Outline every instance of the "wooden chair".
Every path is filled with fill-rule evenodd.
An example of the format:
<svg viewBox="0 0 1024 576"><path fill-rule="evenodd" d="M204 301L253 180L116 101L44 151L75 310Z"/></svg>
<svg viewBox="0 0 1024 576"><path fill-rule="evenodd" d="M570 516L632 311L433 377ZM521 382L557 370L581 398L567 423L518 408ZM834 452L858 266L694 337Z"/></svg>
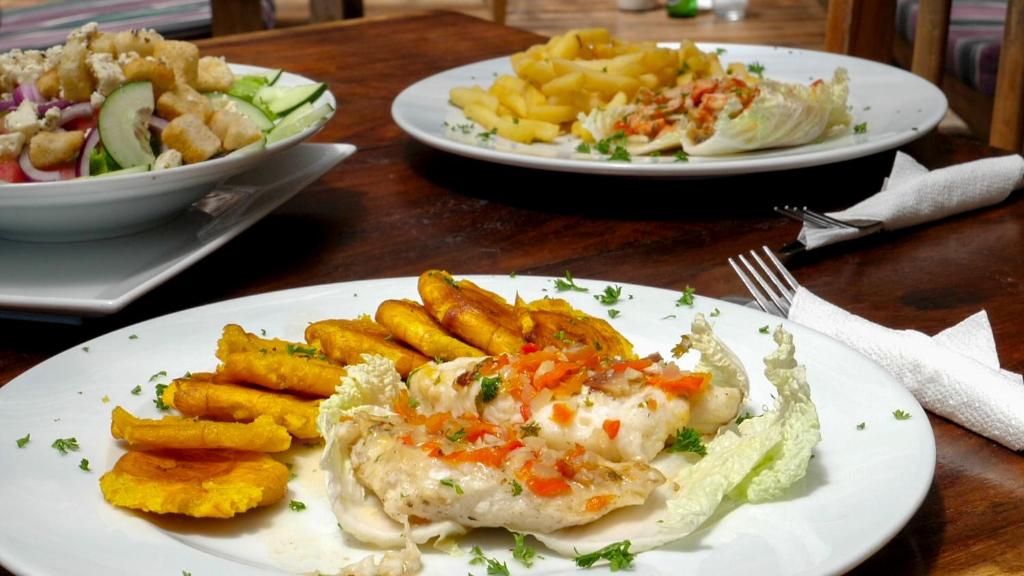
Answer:
<svg viewBox="0 0 1024 576"><path fill-rule="evenodd" d="M989 145L1019 152L1024 142L1024 0L1009 0L989 129ZM826 50L858 56L888 63L892 61L895 32L895 0L830 0L826 33ZM920 0L912 58L911 71L940 86L944 86L945 57L950 18L951 0Z"/></svg>

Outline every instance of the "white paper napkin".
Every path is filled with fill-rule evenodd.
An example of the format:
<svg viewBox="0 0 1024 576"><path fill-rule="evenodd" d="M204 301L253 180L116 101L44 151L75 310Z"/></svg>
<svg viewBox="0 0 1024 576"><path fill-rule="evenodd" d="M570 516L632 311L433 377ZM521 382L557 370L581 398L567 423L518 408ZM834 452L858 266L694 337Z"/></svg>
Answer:
<svg viewBox="0 0 1024 576"><path fill-rule="evenodd" d="M956 214L1003 202L1024 178L1024 157L1015 155L979 160L930 171L902 152L897 152L892 172L885 182L880 192L845 210L827 213L831 217L857 224L881 220L884 230L893 230L940 219ZM805 224L798 238L807 248L811 249L865 235L863 231L852 229L830 229L813 227Z"/></svg>
<svg viewBox="0 0 1024 576"><path fill-rule="evenodd" d="M824 333L847 344L880 364L910 391L926 409L1015 450L1024 450L1024 379L1019 375L1000 369L992 331L986 313L982 311L932 337L916 331L889 329L847 312L816 296L804 288L799 288L789 315L791 320Z"/></svg>

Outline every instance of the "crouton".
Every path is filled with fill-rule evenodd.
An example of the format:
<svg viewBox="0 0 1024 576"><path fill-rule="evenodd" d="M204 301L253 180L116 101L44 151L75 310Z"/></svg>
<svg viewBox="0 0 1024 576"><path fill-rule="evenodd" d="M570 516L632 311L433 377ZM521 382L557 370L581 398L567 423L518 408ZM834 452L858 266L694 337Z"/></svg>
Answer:
<svg viewBox="0 0 1024 576"><path fill-rule="evenodd" d="M36 81L36 87L44 98L49 99L55 99L59 97L60 91L60 78L57 69L53 68L42 74Z"/></svg>
<svg viewBox="0 0 1024 576"><path fill-rule="evenodd" d="M152 83L155 97L158 98L164 93L174 89L176 83L174 71L167 63L157 59L139 57L131 60L125 65L123 71L128 82L143 81L148 81Z"/></svg>
<svg viewBox="0 0 1024 576"><path fill-rule="evenodd" d="M165 40L156 43L153 55L158 58L165 60L174 70L178 84L186 84L192 87L197 85L199 50L194 44L182 41Z"/></svg>
<svg viewBox="0 0 1024 576"><path fill-rule="evenodd" d="M234 75L223 59L217 57L207 56L199 59L198 63L197 80L196 89L202 92L208 92L212 91L221 92L227 92L231 87L235 80Z"/></svg>
<svg viewBox="0 0 1024 576"><path fill-rule="evenodd" d="M86 58L88 54L87 39L72 35L67 42L62 52L60 61L57 67L61 88L65 99L76 102L88 102L95 87L93 78L86 63Z"/></svg>
<svg viewBox="0 0 1024 576"><path fill-rule="evenodd" d="M127 30L116 33L114 40L117 54L125 54L134 52L144 57L154 55L155 49L158 44L163 41L162 36L153 30Z"/></svg>
<svg viewBox="0 0 1024 576"><path fill-rule="evenodd" d="M258 140L262 137L262 132L251 119L229 109L225 108L216 112L210 117L209 126L215 135L221 140L223 148L227 151L235 150Z"/></svg>
<svg viewBox="0 0 1024 576"><path fill-rule="evenodd" d="M94 36L93 36L89 44L89 49L94 53L107 53L116 56L117 54L117 49L115 41L115 33L99 32Z"/></svg>
<svg viewBox="0 0 1024 576"><path fill-rule="evenodd" d="M206 122L210 117L213 111L210 99L188 86L179 84L173 91L163 93L157 100L157 112L160 117L171 120L185 114L194 114Z"/></svg>
<svg viewBox="0 0 1024 576"><path fill-rule="evenodd" d="M74 160L77 158L85 140L84 131L68 131L66 132L41 132L32 137L29 144L29 159L34 167L45 170L51 169Z"/></svg>
<svg viewBox="0 0 1024 576"><path fill-rule="evenodd" d="M163 131L161 137L164 144L169 147L180 152L185 163L190 164L206 160L218 152L222 146L218 137L205 125L200 117L192 114L184 114L171 121Z"/></svg>

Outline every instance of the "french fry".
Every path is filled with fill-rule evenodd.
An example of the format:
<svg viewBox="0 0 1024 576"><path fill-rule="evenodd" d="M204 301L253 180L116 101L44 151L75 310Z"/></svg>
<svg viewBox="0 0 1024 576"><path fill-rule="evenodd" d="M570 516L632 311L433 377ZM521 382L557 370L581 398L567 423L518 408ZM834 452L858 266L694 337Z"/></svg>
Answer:
<svg viewBox="0 0 1024 576"><path fill-rule="evenodd" d="M133 448L152 449L227 449L260 452L282 452L291 446L291 436L285 428L279 425L269 416L260 416L251 423L215 422L168 416L160 420L139 419L119 406L112 411L111 433L114 438L124 440Z"/></svg>
<svg viewBox="0 0 1024 576"><path fill-rule="evenodd" d="M557 125L566 122L573 121L576 117L576 111L574 107L566 105L552 105L545 104L530 107L526 117L533 120L541 121Z"/></svg>
<svg viewBox="0 0 1024 576"><path fill-rule="evenodd" d="M465 108L464 112L468 118L482 125L488 130L496 130L497 134L504 138L518 142L528 143L533 140L533 131L527 127L502 118L496 113L476 105L470 105Z"/></svg>
<svg viewBox="0 0 1024 576"><path fill-rule="evenodd" d="M346 372L344 368L329 362L320 350L301 343L295 343L277 339L266 339L247 333L238 325L227 325L218 344L217 356L222 362L217 368L217 377L222 380L247 383L276 390L287 390L311 396L328 397L334 393L336 387Z"/></svg>
<svg viewBox="0 0 1024 576"><path fill-rule="evenodd" d="M582 71L572 70L555 78L540 87L542 93L549 96L557 94L567 94L576 92L580 90L584 87L585 79Z"/></svg>
<svg viewBox="0 0 1024 576"><path fill-rule="evenodd" d="M251 422L261 416L269 416L279 425L284 427L295 437L305 439L320 438L316 423L320 401L305 399L288 394L268 392L230 383L218 383L198 378L194 374L192 378L174 380L163 392L163 402L187 416L205 418L220 421Z"/></svg>
<svg viewBox="0 0 1024 576"><path fill-rule="evenodd" d="M500 103L506 107L514 114L518 117L525 117L527 113L527 103L525 98L521 91L517 91L505 84L496 84L490 88L490 93L497 97Z"/></svg>
<svg viewBox="0 0 1024 576"><path fill-rule="evenodd" d="M499 102L497 97L477 87L469 88L464 88L456 87L451 90L449 96L450 100L457 106L463 109L470 105L478 105L493 111L497 109Z"/></svg>
<svg viewBox="0 0 1024 576"><path fill-rule="evenodd" d="M348 364L362 363L362 354L374 354L383 356L393 361L398 372L404 377L414 369L428 362L429 358L393 340L390 332L383 326L366 317L362 317L356 320L323 320L309 325L305 332L306 342L323 350L327 357L337 362Z"/></svg>
<svg viewBox="0 0 1024 576"><path fill-rule="evenodd" d="M376 321L387 328L397 338L415 348L428 357L443 361L464 357L484 356L484 352L459 340L453 336L431 316L423 306L411 300L386 300L379 305L375 315Z"/></svg>

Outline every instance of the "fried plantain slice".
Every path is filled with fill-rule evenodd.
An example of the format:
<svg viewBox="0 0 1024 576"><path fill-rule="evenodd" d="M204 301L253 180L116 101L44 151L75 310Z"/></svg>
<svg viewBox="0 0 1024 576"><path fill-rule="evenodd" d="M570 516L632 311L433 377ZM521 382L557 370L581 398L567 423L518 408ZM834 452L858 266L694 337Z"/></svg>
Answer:
<svg viewBox="0 0 1024 576"><path fill-rule="evenodd" d="M206 418L221 421L250 422L261 416L268 416L294 436L303 439L320 438L316 423L320 401L302 398L287 394L263 391L232 383L213 383L204 378L175 379L163 392L163 401L187 416Z"/></svg>
<svg viewBox="0 0 1024 576"><path fill-rule="evenodd" d="M345 369L332 363L317 349L302 343L296 343L278 339L265 339L246 332L238 325L230 324L225 326L222 337L218 342L217 358L222 362L217 368L217 380L249 383L276 390L286 390L319 397L328 397L335 392L335 388L345 374Z"/></svg>
<svg viewBox="0 0 1024 576"><path fill-rule="evenodd" d="M419 293L426 309L441 325L462 340L492 355L520 352L526 341L521 334L518 320L511 306L500 296L481 288L467 280L455 281L447 272L439 270L428 270L420 275L418 285Z"/></svg>
<svg viewBox="0 0 1024 576"><path fill-rule="evenodd" d="M423 306L413 300L386 300L380 304L376 312L375 319L398 339L407 343L427 356L436 360L446 361L458 358L484 356L484 352L459 340L446 331L427 311Z"/></svg>
<svg viewBox="0 0 1024 576"><path fill-rule="evenodd" d="M117 506L161 514L180 514L195 517L228 518L256 507L270 505L282 499L286 493L289 474L286 466L264 454L226 450L186 450L180 451L163 450L159 451L129 451L121 457L112 470L100 477L100 487L107 501Z"/></svg>
<svg viewBox="0 0 1024 576"><path fill-rule="evenodd" d="M291 444L291 437L286 428L277 424L270 416L259 416L251 424L215 422L168 416L160 420L139 419L119 406L114 408L112 415L111 432L114 439L123 439L134 448L151 449L230 449L263 452L280 452L288 449Z"/></svg>
<svg viewBox="0 0 1024 576"><path fill-rule="evenodd" d="M309 344L323 350L327 357L336 362L347 364L361 364L363 354L372 354L384 356L394 362L396 370L404 377L415 368L429 362L429 358L410 348L394 340L387 328L375 322L366 315L354 320L323 320L309 325L305 332L305 338Z"/></svg>
<svg viewBox="0 0 1024 576"><path fill-rule="evenodd" d="M576 344L591 344L603 355L628 359L636 358L632 344L606 321L589 315L572 307L567 301L560 299L542 299L527 303L517 295L514 310L522 328L522 332L528 340L541 346L552 346L563 348Z"/></svg>

